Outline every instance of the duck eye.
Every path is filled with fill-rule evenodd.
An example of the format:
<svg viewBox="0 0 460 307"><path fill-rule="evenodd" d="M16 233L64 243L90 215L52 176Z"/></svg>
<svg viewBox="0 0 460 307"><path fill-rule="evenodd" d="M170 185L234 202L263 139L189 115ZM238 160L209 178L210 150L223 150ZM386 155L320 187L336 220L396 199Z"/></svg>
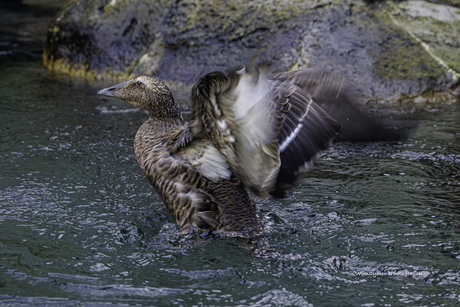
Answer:
<svg viewBox="0 0 460 307"><path fill-rule="evenodd" d="M141 81L137 81L136 84L138 85L142 85L143 83Z"/></svg>

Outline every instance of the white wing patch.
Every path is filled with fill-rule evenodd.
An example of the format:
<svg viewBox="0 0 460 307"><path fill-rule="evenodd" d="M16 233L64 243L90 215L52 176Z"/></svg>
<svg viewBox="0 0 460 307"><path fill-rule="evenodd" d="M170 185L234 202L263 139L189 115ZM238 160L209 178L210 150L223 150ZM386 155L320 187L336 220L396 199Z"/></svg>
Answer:
<svg viewBox="0 0 460 307"><path fill-rule="evenodd" d="M206 177L214 181L218 181L223 178L227 179L231 177L231 172L225 158L214 146L208 146L203 149L203 154L200 158L196 160L197 170Z"/></svg>
<svg viewBox="0 0 460 307"><path fill-rule="evenodd" d="M280 146L280 152L283 152L297 136L303 127L303 125L304 124L300 123L299 124L295 129L283 142Z"/></svg>
<svg viewBox="0 0 460 307"><path fill-rule="evenodd" d="M301 118L300 117L299 122L297 126L291 134L284 140L280 146L280 152L283 152L294 140L298 135L302 129L303 127L303 122L306 117L308 114L310 107L310 105L309 104L305 111Z"/></svg>
<svg viewBox="0 0 460 307"><path fill-rule="evenodd" d="M200 140L195 140L192 146L185 147L176 154L183 160L187 161L200 173L212 181L217 182L221 180L230 178L231 172L228 164L224 156L213 146L208 142Z"/></svg>

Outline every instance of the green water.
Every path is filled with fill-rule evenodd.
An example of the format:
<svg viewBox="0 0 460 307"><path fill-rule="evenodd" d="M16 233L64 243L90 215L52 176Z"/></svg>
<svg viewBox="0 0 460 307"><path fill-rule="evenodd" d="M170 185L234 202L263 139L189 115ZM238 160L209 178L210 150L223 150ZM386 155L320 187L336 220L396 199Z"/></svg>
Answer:
<svg viewBox="0 0 460 307"><path fill-rule="evenodd" d="M105 99L95 95L96 90L112 84L84 82L44 70L37 56L17 56L0 63L0 301L0 305L69 305L98 306L109 304L150 306L193 305L244 306L323 306L354 305L370 306L457 305L460 300L460 105L454 101L420 111L420 127L408 141L397 143L337 144L327 152L313 170L299 180L287 199L260 201L259 214L265 229L264 246L254 255L233 239L219 239L200 242L179 236L175 225L137 166L132 149L134 134L146 118L146 114L120 101Z"/></svg>

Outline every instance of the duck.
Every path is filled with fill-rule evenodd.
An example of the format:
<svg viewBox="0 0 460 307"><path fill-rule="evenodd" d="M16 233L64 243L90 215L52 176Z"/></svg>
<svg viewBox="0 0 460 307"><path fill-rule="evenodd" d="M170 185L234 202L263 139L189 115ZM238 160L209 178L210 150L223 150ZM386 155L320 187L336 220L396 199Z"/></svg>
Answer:
<svg viewBox="0 0 460 307"><path fill-rule="evenodd" d="M268 69L258 68L252 70L240 67L222 71L216 71L205 74L193 85L191 94L192 110L190 119L185 122L181 109L172 92L162 80L153 75L141 74L119 84L99 90L97 94L120 99L147 111L149 116L136 133L134 141L134 152L140 167L176 223L181 234L213 232L229 236L253 236L261 233L263 228L257 214L256 200L283 193L291 187L297 176L308 170L319 157L343 131L345 125L331 114L335 114L346 122L348 117L361 118L369 126L375 122L359 112L351 102L350 94L343 78L319 69L304 69L271 74Z"/></svg>

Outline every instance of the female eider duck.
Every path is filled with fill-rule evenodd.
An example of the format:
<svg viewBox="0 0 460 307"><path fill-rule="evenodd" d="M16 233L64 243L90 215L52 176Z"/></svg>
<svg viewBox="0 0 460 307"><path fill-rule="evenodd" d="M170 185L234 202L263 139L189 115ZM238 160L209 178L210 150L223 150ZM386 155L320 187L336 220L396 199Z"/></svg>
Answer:
<svg viewBox="0 0 460 307"><path fill-rule="evenodd" d="M335 105L348 98L342 78L317 70L302 70L269 75L265 70L258 70L252 73L243 69L224 72L215 72L205 75L192 88L192 116L189 122L184 121L180 109L172 93L162 80L150 75L140 75L120 84L100 90L97 94L119 98L148 111L150 116L137 132L134 147L138 163L178 225L180 233L188 233L192 231L217 231L229 236L257 234L261 229L252 193L262 197L289 186L297 175L308 168L318 156L341 131L342 125L315 102L315 94L324 104Z"/></svg>

